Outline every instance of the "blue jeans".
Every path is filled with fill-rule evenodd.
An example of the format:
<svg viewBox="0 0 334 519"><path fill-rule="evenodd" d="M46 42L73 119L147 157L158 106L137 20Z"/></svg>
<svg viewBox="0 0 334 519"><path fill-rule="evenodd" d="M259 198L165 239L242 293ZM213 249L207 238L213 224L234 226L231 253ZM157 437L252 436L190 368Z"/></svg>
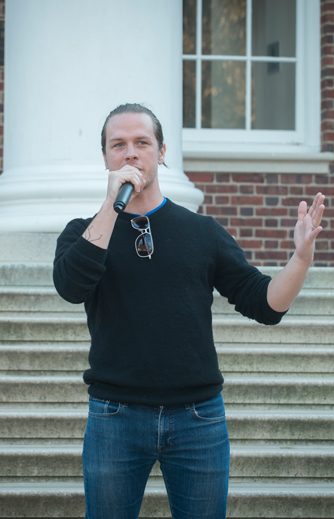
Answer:
<svg viewBox="0 0 334 519"><path fill-rule="evenodd" d="M173 519L224 519L226 515L230 454L229 441L225 418L223 398L219 395L202 403L173 407L158 407L118 403L91 398L89 404L89 413L84 440L83 457L86 506L86 519L137 519L139 514L146 484L151 470L155 462L159 460L167 492Z"/></svg>

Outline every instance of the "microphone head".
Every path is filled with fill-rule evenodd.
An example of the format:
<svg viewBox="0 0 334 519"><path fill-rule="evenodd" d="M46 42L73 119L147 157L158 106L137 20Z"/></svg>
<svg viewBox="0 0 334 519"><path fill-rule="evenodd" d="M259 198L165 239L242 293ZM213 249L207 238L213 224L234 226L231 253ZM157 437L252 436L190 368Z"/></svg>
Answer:
<svg viewBox="0 0 334 519"><path fill-rule="evenodd" d="M119 213L125 210L126 205L123 201L117 200L113 205L113 209L114 207L115 212Z"/></svg>

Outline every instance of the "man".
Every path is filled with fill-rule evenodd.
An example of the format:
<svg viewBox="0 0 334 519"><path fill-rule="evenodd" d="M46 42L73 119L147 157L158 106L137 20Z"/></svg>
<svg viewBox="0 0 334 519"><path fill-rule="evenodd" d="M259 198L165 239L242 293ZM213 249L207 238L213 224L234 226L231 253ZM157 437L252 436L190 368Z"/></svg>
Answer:
<svg viewBox="0 0 334 519"><path fill-rule="evenodd" d="M295 252L285 268L272 280L248 264L234 239L211 218L193 213L165 199L160 191L157 173L158 165L164 162L166 149L160 123L152 112L141 105L127 104L117 108L109 114L102 131L102 149L105 165L109 173L106 197L99 212L93 218L72 220L59 237L54 265L54 283L61 296L73 303L84 302L91 336L90 367L83 376L90 393L89 415L85 434L83 456L87 519L134 519L138 517L146 483L153 464L159 459L174 519L224 519L226 514L229 466L229 443L221 394L223 379L219 369L213 341L211 314L212 292L215 287L244 315L265 324L278 323L300 290L313 257L315 239L321 230L324 196L319 192L308 211L305 202L300 202L295 230ZM134 191L125 212L118 215L113 206L121 186L128 182L134 186Z"/></svg>

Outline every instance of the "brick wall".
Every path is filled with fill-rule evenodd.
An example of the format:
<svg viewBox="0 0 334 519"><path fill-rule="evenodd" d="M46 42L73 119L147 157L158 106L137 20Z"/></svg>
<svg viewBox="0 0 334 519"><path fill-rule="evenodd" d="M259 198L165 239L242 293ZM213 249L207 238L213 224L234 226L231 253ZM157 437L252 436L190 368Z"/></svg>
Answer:
<svg viewBox="0 0 334 519"><path fill-rule="evenodd" d="M293 228L296 222L298 202L302 199L310 202L314 194L320 191L326 194L326 216L323 223L324 229L318 239L314 265L329 266L334 266L334 175L307 174L229 173L188 173L189 178L205 193L204 205L199 209L201 213L213 216L236 237L237 241L242 247L251 263L258 265L284 265L288 259L293 248Z"/></svg>
<svg viewBox="0 0 334 519"><path fill-rule="evenodd" d="M293 229L296 219L298 202L303 199L310 203L314 194L321 190L326 196L326 215L323 223L324 229L318 239L314 264L320 266L334 266L334 163L329 174L301 174L235 173L187 172L188 176L205 194L204 202L199 212L213 216L233 234L243 248L250 262L257 265L284 265L293 249ZM334 152L334 0L321 0L321 129L322 151Z"/></svg>

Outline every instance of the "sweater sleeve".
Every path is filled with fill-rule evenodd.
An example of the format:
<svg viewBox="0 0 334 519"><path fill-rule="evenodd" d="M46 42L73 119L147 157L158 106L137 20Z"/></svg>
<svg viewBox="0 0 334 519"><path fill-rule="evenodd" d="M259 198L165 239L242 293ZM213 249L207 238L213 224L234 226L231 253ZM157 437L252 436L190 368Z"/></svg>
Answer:
<svg viewBox="0 0 334 519"><path fill-rule="evenodd" d="M105 266L107 251L98 247L84 239L82 235L90 220L77 219L70 222L58 238L57 243L53 268L53 278L55 287L60 296L72 303L81 303L87 301L94 291L101 279L105 271Z"/></svg>
<svg viewBox="0 0 334 519"><path fill-rule="evenodd" d="M269 325L278 324L286 312L277 312L270 307L267 301L267 290L271 277L263 274L255 267L249 264L246 259L244 253L233 237L217 223L214 222L215 228L214 230L217 250L215 274L215 286L221 295L227 297L229 303L235 305L235 310L239 312L243 315L260 323Z"/></svg>

